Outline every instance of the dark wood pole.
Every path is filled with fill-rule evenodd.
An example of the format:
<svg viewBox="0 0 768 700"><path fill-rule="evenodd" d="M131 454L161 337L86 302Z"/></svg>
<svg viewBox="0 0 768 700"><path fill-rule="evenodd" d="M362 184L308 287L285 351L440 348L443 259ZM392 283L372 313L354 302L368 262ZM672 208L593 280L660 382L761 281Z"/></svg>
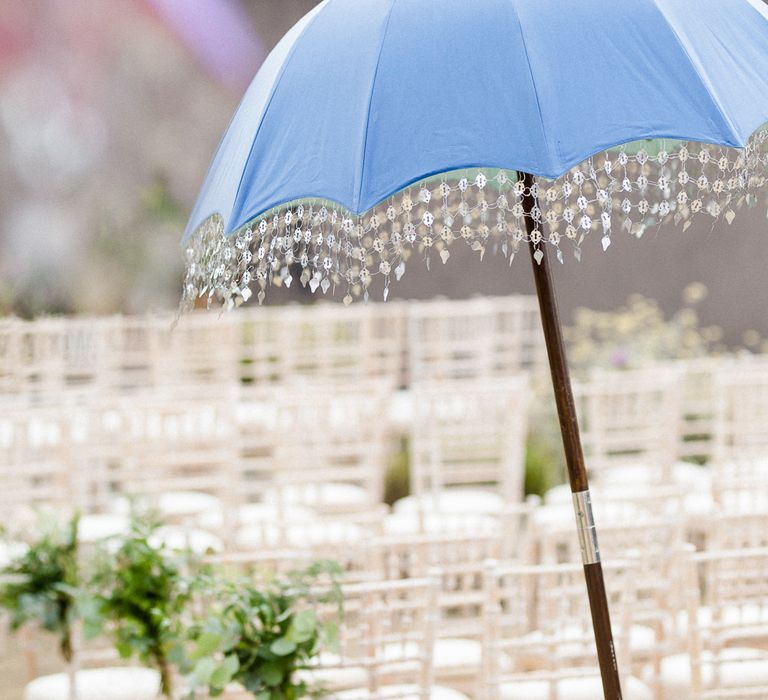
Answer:
<svg viewBox="0 0 768 700"><path fill-rule="evenodd" d="M574 505L595 638L605 700L622 700L622 694L610 620L609 609L592 510L588 480L560 322L556 296L545 246L531 243L530 250L551 374ZM519 177L526 187L523 202L528 233L532 234L536 227L531 213L539 206L533 192L534 176L519 172Z"/></svg>

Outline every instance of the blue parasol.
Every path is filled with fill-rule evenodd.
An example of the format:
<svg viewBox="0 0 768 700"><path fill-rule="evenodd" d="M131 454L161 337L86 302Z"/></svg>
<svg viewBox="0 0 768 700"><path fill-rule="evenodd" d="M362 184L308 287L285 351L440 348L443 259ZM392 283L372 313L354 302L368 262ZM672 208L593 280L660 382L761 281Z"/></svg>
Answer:
<svg viewBox="0 0 768 700"><path fill-rule="evenodd" d="M185 233L188 268L183 297L189 306L200 297L232 307L248 299L254 286L261 303L270 284L289 285L295 280L323 293L342 288L345 302L367 296L374 276L382 277L385 299L392 279L399 279L413 258L449 260L451 246L460 241L482 254L491 249L512 258L523 246L531 251L574 498L606 699L621 698L589 492L548 261L550 251L562 262L568 249L579 259L583 243L594 230L607 249L616 230L639 236L647 225L668 221L687 227L696 215L732 221L738 207L764 201L768 172L768 9L761 0L580 0L325 0L302 19L275 48L248 90L217 151Z"/></svg>

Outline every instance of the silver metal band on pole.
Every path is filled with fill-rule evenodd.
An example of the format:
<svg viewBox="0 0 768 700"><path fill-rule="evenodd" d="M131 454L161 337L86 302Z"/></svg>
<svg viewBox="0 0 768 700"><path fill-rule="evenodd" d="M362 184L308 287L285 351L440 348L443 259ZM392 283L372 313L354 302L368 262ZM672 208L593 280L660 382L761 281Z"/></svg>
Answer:
<svg viewBox="0 0 768 700"><path fill-rule="evenodd" d="M586 565L601 562L596 529L592 508L590 490L585 491L577 492L572 494L573 501L577 524L577 528L580 542L583 563Z"/></svg>

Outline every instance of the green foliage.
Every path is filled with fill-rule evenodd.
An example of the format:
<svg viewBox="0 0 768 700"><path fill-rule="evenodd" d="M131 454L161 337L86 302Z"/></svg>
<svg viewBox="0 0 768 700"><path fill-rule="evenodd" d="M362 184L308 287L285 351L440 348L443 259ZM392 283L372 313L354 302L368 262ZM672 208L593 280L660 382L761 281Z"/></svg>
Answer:
<svg viewBox="0 0 768 700"><path fill-rule="evenodd" d="M335 578L341 573L338 565L330 562L320 562L309 569L289 575L260 587L250 580L232 582L210 579L206 594L211 602L208 615L190 628L185 668L192 688L206 687L211 696L221 695L229 683L238 682L259 700L293 700L311 695L312 691L295 673L306 667L323 646L332 646L335 638L335 624L320 622L312 604L334 601L341 615L341 593ZM321 595L315 594L319 588L328 592Z"/></svg>
<svg viewBox="0 0 768 700"><path fill-rule="evenodd" d="M67 663L71 662L73 654L72 637L72 626L77 615L81 596L79 588L77 532L79 519L76 514L64 528L53 522L45 523L40 538L30 544L25 552L2 571L7 581L0 589L0 606L10 611L12 628L17 629L33 621L58 636L60 652Z"/></svg>
<svg viewBox="0 0 768 700"><path fill-rule="evenodd" d="M239 582L225 581L210 570L201 570L193 577L183 573L190 560L177 558L151 538L157 523L135 519L128 536L106 540L91 577L86 578L78 568L77 520L75 516L65 529L52 522L32 545L2 573L7 580L0 589L0 605L10 611L14 629L33 621L59 636L62 654L68 663L72 660L72 624L81 619L87 636L97 636L107 629L113 633L116 649L123 658L135 657L159 670L163 695L173 697L171 668L176 665L187 675L192 689L205 688L213 696L220 695L228 683L237 681L260 700L294 700L314 693L295 673L306 667L322 647L335 644L335 621L320 623L314 604L335 604L341 616L340 566L325 561L260 586L250 580ZM206 616L190 620L194 601L206 603Z"/></svg>
<svg viewBox="0 0 768 700"><path fill-rule="evenodd" d="M405 437L401 439L398 451L393 455L385 475L384 490L384 502L389 505L393 505L396 501L409 495L410 493L410 460L409 441Z"/></svg>
<svg viewBox="0 0 768 700"><path fill-rule="evenodd" d="M105 550L93 582L99 601L99 613L104 621L108 621L115 637L115 647L123 658L135 657L157 668L161 676L161 691L169 698L172 694L171 662L178 656L182 638L184 610L191 596L191 582L181 574L182 562L177 560L161 545L155 545L151 539L153 526L134 521L130 534L120 541L117 551Z"/></svg>
<svg viewBox="0 0 768 700"><path fill-rule="evenodd" d="M562 448L558 436L548 436L538 432L532 432L528 437L525 458L525 495L537 495L543 497L549 489L562 482Z"/></svg>

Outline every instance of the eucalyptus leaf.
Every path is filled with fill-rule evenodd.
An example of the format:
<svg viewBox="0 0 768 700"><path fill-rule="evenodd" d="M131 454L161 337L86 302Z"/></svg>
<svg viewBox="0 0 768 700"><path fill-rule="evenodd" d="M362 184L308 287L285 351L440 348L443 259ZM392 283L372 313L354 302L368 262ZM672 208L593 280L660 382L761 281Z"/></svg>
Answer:
<svg viewBox="0 0 768 700"><path fill-rule="evenodd" d="M309 604L318 600L311 592L316 591L320 581L331 589L328 599L342 603L331 567L321 565L310 571L299 572L259 584L252 579L237 581L207 579L204 595L211 602L204 619L193 622L188 639L189 656L212 659L215 665L207 684L210 695L218 695L222 686L234 680L255 697L270 700L299 700L310 693L295 672L305 667L321 649L326 636L324 627Z"/></svg>
<svg viewBox="0 0 768 700"><path fill-rule="evenodd" d="M271 652L278 656L286 656L295 652L297 647L296 643L285 637L275 640L269 647Z"/></svg>
<svg viewBox="0 0 768 700"><path fill-rule="evenodd" d="M193 661L209 655L218 650L221 646L223 640L220 634L213 632L204 632L196 641L195 647L189 656Z"/></svg>
<svg viewBox="0 0 768 700"><path fill-rule="evenodd" d="M262 680L267 686L274 687L279 685L283 679L285 672L283 668L278 663L267 663L262 668L260 675Z"/></svg>
<svg viewBox="0 0 768 700"><path fill-rule="evenodd" d="M196 683L200 685L208 685L211 681L213 675L217 668L215 660L210 657L206 657L199 660L195 665L192 675Z"/></svg>
<svg viewBox="0 0 768 700"><path fill-rule="evenodd" d="M218 689L223 689L232 680L233 674L226 666L222 664L216 668L210 677L208 684L211 688Z"/></svg>
<svg viewBox="0 0 768 700"><path fill-rule="evenodd" d="M110 622L115 634L116 645L123 657L134 657L157 668L160 673L162 694L172 697L171 653L181 644L183 615L190 597L190 586L181 572L183 561L160 545L155 545L151 534L157 521L134 518L130 532L118 541L120 546L104 551L92 583L100 598L102 614Z"/></svg>
<svg viewBox="0 0 768 700"><path fill-rule="evenodd" d="M239 670L239 661L236 655L232 654L225 657L224 662L225 667L232 676Z"/></svg>
<svg viewBox="0 0 768 700"><path fill-rule="evenodd" d="M292 619L291 628L293 635L292 639L295 641L305 641L311 637L315 632L317 628L317 617L314 610L309 609L298 612Z"/></svg>
<svg viewBox="0 0 768 700"><path fill-rule="evenodd" d="M78 615L76 600L81 593L77 537L79 518L76 514L64 525L53 519L40 522L41 534L25 551L2 570L3 583L0 587L0 606L9 611L12 628L17 629L29 623L35 623L58 637L60 651L65 661L71 661L73 652L72 637L72 624Z"/></svg>

